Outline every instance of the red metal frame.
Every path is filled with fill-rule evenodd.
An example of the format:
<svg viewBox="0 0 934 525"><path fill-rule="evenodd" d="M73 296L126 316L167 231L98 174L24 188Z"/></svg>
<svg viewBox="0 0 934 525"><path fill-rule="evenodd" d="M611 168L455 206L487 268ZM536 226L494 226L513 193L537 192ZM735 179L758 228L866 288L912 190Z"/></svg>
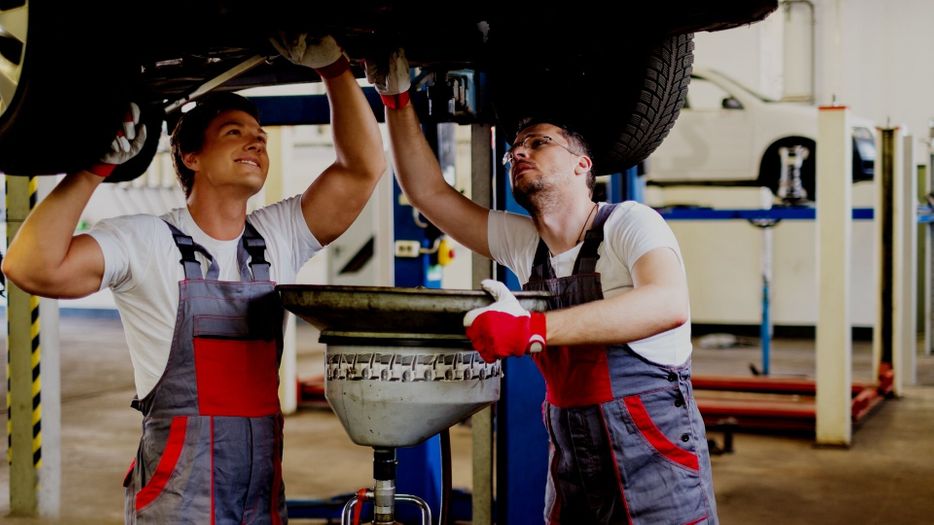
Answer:
<svg viewBox="0 0 934 525"><path fill-rule="evenodd" d="M692 379L697 405L708 427L715 427L727 420L733 421L738 429L799 431L814 431L816 416L815 398L816 394L815 380L766 377L739 378L735 377L700 376ZM894 374L890 364L882 362L877 383L873 385L854 383L852 387L851 417L854 424L859 423L891 393Z"/></svg>

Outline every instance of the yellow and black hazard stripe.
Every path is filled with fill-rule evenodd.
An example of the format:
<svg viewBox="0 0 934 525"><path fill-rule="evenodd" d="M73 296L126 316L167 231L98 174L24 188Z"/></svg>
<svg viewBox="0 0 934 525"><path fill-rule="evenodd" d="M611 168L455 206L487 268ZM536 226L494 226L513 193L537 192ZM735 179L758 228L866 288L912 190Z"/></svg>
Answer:
<svg viewBox="0 0 934 525"><path fill-rule="evenodd" d="M30 328L31 348L31 361L32 383L31 391L32 405L32 447L33 463L36 468L41 467L41 447L42 443L41 436L41 378L40 369L41 357L40 334L40 321L39 316L40 300L38 296L30 295L30 306L31 324Z"/></svg>
<svg viewBox="0 0 934 525"><path fill-rule="evenodd" d="M30 312L31 370L32 383L31 388L32 410L32 451L33 463L36 468L41 467L42 460L41 447L42 443L41 434L41 371L40 318L39 314L40 304L40 297L30 294L29 299ZM7 393L6 397L8 446L7 451L7 461L12 464L12 387L11 352L8 351L6 368L7 380ZM29 207L30 212L35 206L37 201L38 185L38 177L33 176L28 179ZM9 322L8 318L8 334L10 333Z"/></svg>
<svg viewBox="0 0 934 525"><path fill-rule="evenodd" d="M41 452L41 377L40 370L41 356L40 333L40 300L38 296L30 295L30 310L31 371L32 383L31 389L32 407L32 452L34 467L40 468L42 457ZM39 177L29 177L28 185L29 207L30 212L34 209L37 203Z"/></svg>

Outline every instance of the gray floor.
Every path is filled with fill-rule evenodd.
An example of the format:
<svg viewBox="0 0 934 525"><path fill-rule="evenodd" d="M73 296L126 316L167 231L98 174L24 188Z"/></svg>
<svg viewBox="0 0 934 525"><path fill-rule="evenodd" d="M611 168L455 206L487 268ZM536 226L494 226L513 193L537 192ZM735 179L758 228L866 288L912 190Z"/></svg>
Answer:
<svg viewBox="0 0 934 525"><path fill-rule="evenodd" d="M735 437L735 454L714 457L714 476L721 521L725 524L934 524L934 376L934 358L921 358L918 372L923 386L910 387L903 398L885 402L855 433L851 449L817 449L809 438L742 433ZM54 521L9 517L9 475L6 465L0 466L0 522L21 525L45 523L94 524L122 524L122 477L137 447L139 416L127 406L133 394L131 369L118 320L64 317L62 321L62 517ZM285 480L289 498L321 498L353 491L371 483L371 451L354 445L345 436L336 418L326 409L306 409L286 419ZM759 364L759 349L751 347L708 349L696 347L694 360L695 374L749 375L749 363ZM772 375L813 375L813 342L781 339L775 343ZM455 486L470 487L470 430L460 425L452 430ZM311 328L300 322L299 369L304 376L320 370L322 351ZM854 380L869 378L869 344L854 344Z"/></svg>

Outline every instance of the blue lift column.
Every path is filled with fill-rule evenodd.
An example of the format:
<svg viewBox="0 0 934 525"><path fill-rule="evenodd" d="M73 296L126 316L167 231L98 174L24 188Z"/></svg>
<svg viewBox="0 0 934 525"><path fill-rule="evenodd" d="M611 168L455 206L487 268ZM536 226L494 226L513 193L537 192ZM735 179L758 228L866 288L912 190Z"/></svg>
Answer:
<svg viewBox="0 0 934 525"><path fill-rule="evenodd" d="M606 201L612 203L623 202L629 200L645 203L644 190L644 180L640 175L638 166L634 166L622 172L612 174L609 178L606 189Z"/></svg>

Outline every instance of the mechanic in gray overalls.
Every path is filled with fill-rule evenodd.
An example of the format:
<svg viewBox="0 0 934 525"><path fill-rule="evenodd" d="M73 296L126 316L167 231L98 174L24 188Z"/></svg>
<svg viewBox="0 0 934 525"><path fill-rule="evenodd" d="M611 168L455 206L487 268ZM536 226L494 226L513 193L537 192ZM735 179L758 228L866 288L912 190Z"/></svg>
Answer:
<svg viewBox="0 0 934 525"><path fill-rule="evenodd" d="M136 457L125 477L127 523L274 524L287 522L281 467L283 422L278 399L278 369L282 346L283 313L274 282L290 282L307 259L346 230L364 206L386 167L378 125L340 47L332 38L308 39L302 35L275 41L281 53L294 62L317 70L330 99L336 159L303 193L247 214L247 201L263 188L269 168L265 131L259 126L257 110L247 99L230 93L208 94L180 118L172 136L173 157L187 205L161 216L131 215L100 221L89 234L73 236L76 224L95 189L114 168L136 156L146 140L147 130L139 124L139 110L134 106L110 150L96 166L67 175L55 189L27 218L9 249L2 268L9 278L27 292L53 297L80 297L109 286L121 313L134 370L138 398L133 404L143 412L142 435Z"/></svg>
<svg viewBox="0 0 934 525"><path fill-rule="evenodd" d="M544 420L550 439L550 463L544 520L548 523L714 524L718 523L704 426L693 397L690 376L691 343L686 278L678 243L657 212L635 201L611 205L591 202L594 177L587 145L578 133L548 121L525 122L503 161L509 166L514 196L532 217L492 211L473 203L445 182L438 164L421 131L416 113L408 106L386 109L396 175L409 201L434 224L465 246L512 269L529 290L548 290L554 294L549 313L528 313L502 283L486 280L482 286L497 299L491 306L469 312L465 318L468 335L487 361L530 353L547 381ZM384 60L367 60L367 75L383 96L400 97L408 88L408 65L400 49Z"/></svg>

